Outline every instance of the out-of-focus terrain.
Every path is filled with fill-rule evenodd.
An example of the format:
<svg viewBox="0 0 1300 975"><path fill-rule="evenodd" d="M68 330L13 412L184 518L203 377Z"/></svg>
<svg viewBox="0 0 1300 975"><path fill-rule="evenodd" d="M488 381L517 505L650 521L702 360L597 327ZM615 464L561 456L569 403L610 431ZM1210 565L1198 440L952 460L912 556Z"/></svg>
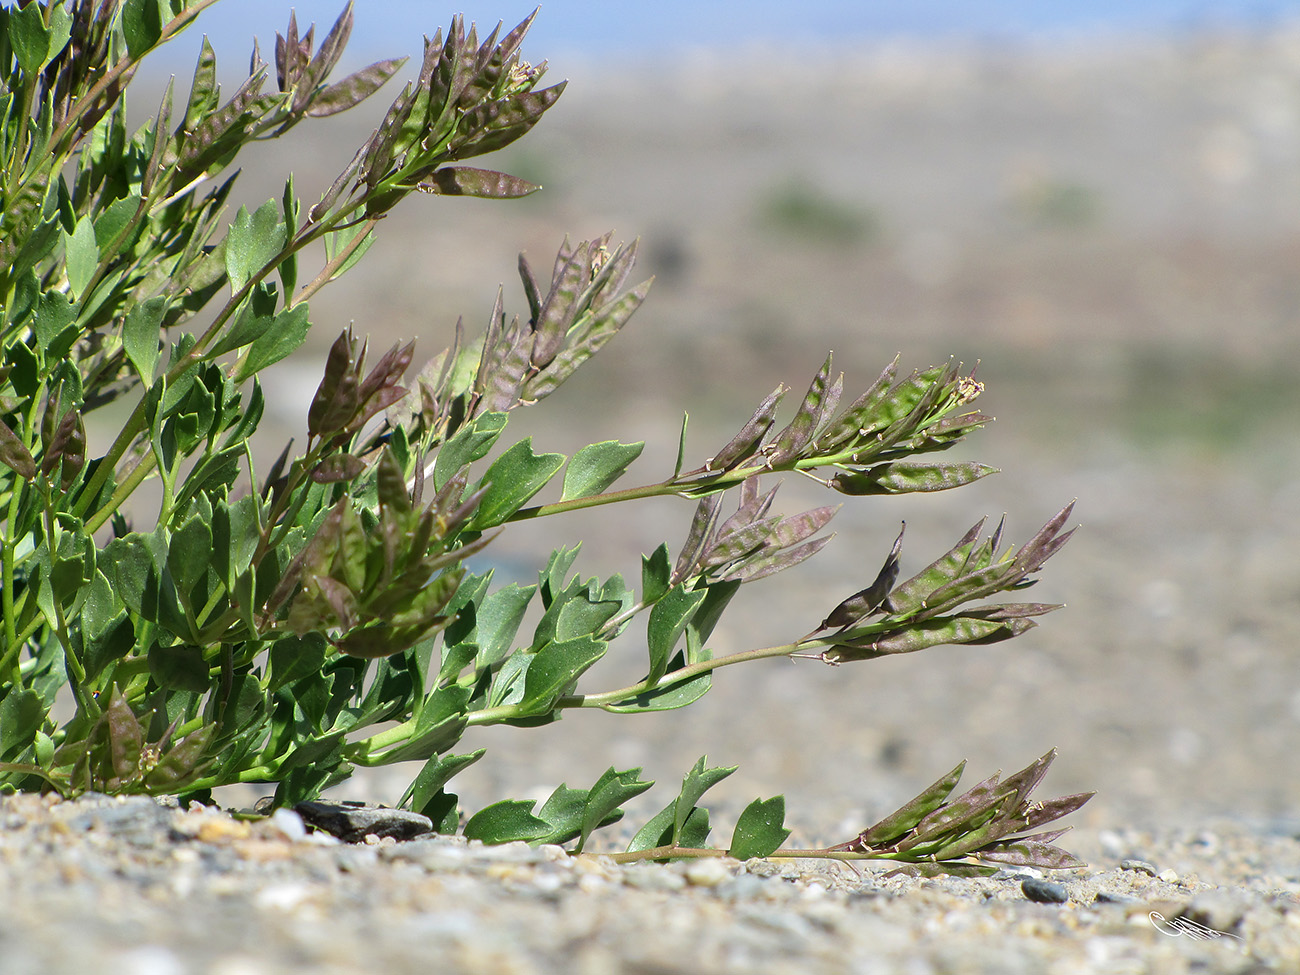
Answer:
<svg viewBox="0 0 1300 975"><path fill-rule="evenodd" d="M1026 637L994 647L953 648L834 669L811 662L769 662L721 672L709 697L686 712L635 719L583 713L536 732L494 728L472 738L490 753L458 781L466 804L593 781L608 765L638 766L670 787L700 754L742 769L715 791L726 803L785 792L790 816L827 841L845 838L967 757L974 777L1020 767L1053 745L1061 752L1044 792L1100 791L1078 819L1087 828L1133 819L1191 823L1219 815L1294 826L1300 811L1300 273L1300 31L1037 47L873 47L836 50L750 50L651 64L551 66L574 83L534 133L490 163L545 185L541 194L517 203L437 198L414 201L389 218L363 265L311 303L316 330L303 354L268 380L283 429L300 429L329 342L351 321L378 346L416 335L421 360L445 346L457 316L480 328L503 281L509 310L526 308L513 270L518 249L544 269L564 235L642 237L642 269L657 282L629 329L544 406L515 416L508 433L566 453L596 439L648 440L626 484L658 480L670 472L682 410L691 412L689 458L710 457L780 380L800 394L830 348L850 390L864 388L897 352L908 369L959 357L989 386L978 406L999 420L960 450L1005 472L954 494L850 502L833 524L840 534L818 559L741 595L717 636L719 651L784 642L809 630L838 600L871 581L905 517L904 576L930 562L980 516L1008 514L1008 537L1019 543L1074 496L1081 532L1045 570L1032 598L1070 604ZM638 573L640 553L683 539L691 506L670 501L558 518L505 536L493 546L502 577L527 579L554 546L584 538L583 574ZM269 148L244 164L249 204L280 192L266 177L294 166L303 196L322 190L370 130L345 116L303 128L292 149ZM591 675L592 690L637 678L642 654L633 631ZM810 480L786 479L785 509L836 501ZM405 781L398 775L348 787L349 796L394 802Z"/></svg>

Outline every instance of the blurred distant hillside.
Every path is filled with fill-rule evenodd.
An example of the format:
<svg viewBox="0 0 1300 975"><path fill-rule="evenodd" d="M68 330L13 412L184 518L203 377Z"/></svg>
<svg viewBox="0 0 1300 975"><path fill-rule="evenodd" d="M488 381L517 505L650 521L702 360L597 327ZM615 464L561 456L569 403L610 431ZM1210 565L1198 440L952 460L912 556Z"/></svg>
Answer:
<svg viewBox="0 0 1300 975"><path fill-rule="evenodd" d="M312 306L322 348L349 320L381 336L418 334L430 355L443 345L458 314L475 324L486 314L498 282L520 307L514 263L519 248L543 266L564 234L642 236L644 270L659 276L650 301L597 371L610 388L650 395L647 363L662 362L679 381L717 388L749 375L742 397L815 370L823 346L835 348L841 366L862 376L901 350L911 365L952 355L985 359L987 378L1042 382L1090 407L1128 402L1154 383L1231 399L1247 389L1285 396L1277 369L1300 341L1300 33L1300 27L1276 32L1049 46L893 46L825 51L754 49L663 64L553 65L551 78L576 78L536 132L489 163L545 184L542 193L519 203L439 199L415 201L389 218L364 272ZM347 160L387 100L371 111L304 126L295 136L311 141L310 151L275 147L245 163L247 200L256 203L279 189L258 177L295 165L301 194L318 193Z"/></svg>

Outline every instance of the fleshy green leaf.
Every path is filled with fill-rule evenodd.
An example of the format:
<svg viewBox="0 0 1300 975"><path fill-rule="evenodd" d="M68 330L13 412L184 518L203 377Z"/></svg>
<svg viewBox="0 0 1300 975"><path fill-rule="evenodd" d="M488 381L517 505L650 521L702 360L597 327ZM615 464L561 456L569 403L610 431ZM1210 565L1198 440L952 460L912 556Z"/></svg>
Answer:
<svg viewBox="0 0 1300 975"><path fill-rule="evenodd" d="M781 847L790 834L790 830L784 827L785 806L783 796L777 796L767 800L755 800L741 814L737 822L728 855L740 860L767 857Z"/></svg>
<svg viewBox="0 0 1300 975"><path fill-rule="evenodd" d="M257 273L279 254L286 242L286 228L281 216L279 205L273 200L264 204L253 214L249 214L246 207L241 207L231 226L226 240L225 257L227 274L234 292L238 292Z"/></svg>
<svg viewBox="0 0 1300 975"><path fill-rule="evenodd" d="M691 678L675 682L668 680L654 689L617 703L603 706L604 710L614 713L631 713L673 710L687 706L702 697L711 687L712 674L707 672ZM669 668L669 674L687 665L684 654L678 653ZM696 656L702 660L711 659L712 654L705 648Z"/></svg>
<svg viewBox="0 0 1300 975"><path fill-rule="evenodd" d="M707 590L688 591L678 585L652 607L647 626L647 638L650 661L649 678L656 681L667 672L670 658L687 625L706 597Z"/></svg>
<svg viewBox="0 0 1300 975"><path fill-rule="evenodd" d="M448 781L465 768L477 761L485 754L486 750L481 748L467 755L438 755L429 759L408 788L401 805L405 806L409 802L409 809L428 815L425 809L434 799Z"/></svg>
<svg viewBox="0 0 1300 975"><path fill-rule="evenodd" d="M617 441L607 441L583 447L570 459L565 473L561 501L586 497L602 493L626 472L629 465L640 456L645 443L623 444Z"/></svg>
<svg viewBox="0 0 1300 975"><path fill-rule="evenodd" d="M97 270L99 259L99 250L95 237L93 222L89 216L84 216L77 224L73 233L65 236L66 267L69 286L74 297L80 299Z"/></svg>
<svg viewBox="0 0 1300 975"><path fill-rule="evenodd" d="M121 22L129 53L132 58L138 60L152 47L156 44L161 36L163 27L161 11L161 7L157 0L127 0L122 10Z"/></svg>
<svg viewBox="0 0 1300 975"><path fill-rule="evenodd" d="M124 320L122 331L123 346L128 357L146 386L151 386L160 351L160 326L167 307L167 297L158 296L134 306Z"/></svg>
<svg viewBox="0 0 1300 975"><path fill-rule="evenodd" d="M441 491L448 481L468 464L483 457L495 443L507 424L508 415L503 412L482 414L471 423L461 428L439 451L434 465L433 482L435 491Z"/></svg>
<svg viewBox="0 0 1300 975"><path fill-rule="evenodd" d="M551 710L556 700L588 669L604 655L607 644L587 636L548 644L535 654L526 674L523 697L518 706L529 714L540 714Z"/></svg>
<svg viewBox="0 0 1300 975"><path fill-rule="evenodd" d="M11 688L0 704L0 758L13 759L32 744L45 716L45 709L40 697L35 690Z"/></svg>
<svg viewBox="0 0 1300 975"><path fill-rule="evenodd" d="M591 788L583 813L582 826L577 849L582 850L590 834L603 824L615 821L621 816L621 804L641 794L653 786L653 781L640 781L641 768L616 772L611 766Z"/></svg>
<svg viewBox="0 0 1300 975"><path fill-rule="evenodd" d="M494 461L482 479L487 489L469 528L480 531L502 524L542 489L564 464L566 457L557 453L534 454L530 437L513 445Z"/></svg>
<svg viewBox="0 0 1300 975"><path fill-rule="evenodd" d="M466 838L493 845L517 841L531 841L546 836L551 830L550 824L532 814L535 802L522 800L501 800L481 810L469 819L462 832Z"/></svg>
<svg viewBox="0 0 1300 975"><path fill-rule="evenodd" d="M8 32L10 44L22 70L29 76L36 74L47 61L51 38L43 22L41 6L35 3L31 3L24 7L14 7L9 14Z"/></svg>
<svg viewBox="0 0 1300 975"><path fill-rule="evenodd" d="M296 351L306 339L310 326L308 318L308 306L303 302L276 315L269 330L256 339L248 348L234 378L234 382L241 383L262 370Z"/></svg>
<svg viewBox="0 0 1300 975"><path fill-rule="evenodd" d="M738 766L714 768L706 768L707 756L702 756L684 778L682 788L673 805L673 842L679 845L683 844L683 833L691 816L697 812L696 806L699 800L706 791L736 771Z"/></svg>
<svg viewBox="0 0 1300 975"><path fill-rule="evenodd" d="M642 556L642 601L652 605L667 593L671 585L671 565L668 545L664 542L649 556Z"/></svg>

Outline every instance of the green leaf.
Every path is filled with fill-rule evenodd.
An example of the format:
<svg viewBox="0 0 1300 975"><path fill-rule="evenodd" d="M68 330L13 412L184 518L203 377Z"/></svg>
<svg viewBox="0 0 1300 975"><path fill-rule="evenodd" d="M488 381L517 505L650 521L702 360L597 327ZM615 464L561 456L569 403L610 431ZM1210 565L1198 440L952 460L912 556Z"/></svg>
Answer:
<svg viewBox="0 0 1300 975"><path fill-rule="evenodd" d="M716 768L710 769L706 767L707 756L702 756L684 778L682 788L674 804L672 841L677 845L683 845L682 835L690 818L697 810L697 804L704 792L736 771L738 766Z"/></svg>
<svg viewBox="0 0 1300 975"><path fill-rule="evenodd" d="M537 814L550 825L551 829L545 836L539 837L537 842L552 844L562 844L581 835L584 814L591 789L570 789L565 783L561 783L547 799Z"/></svg>
<svg viewBox="0 0 1300 975"><path fill-rule="evenodd" d="M482 668L493 666L505 658L509 650L537 587L533 585L522 587L514 583L491 593L478 605L476 612L476 642L478 646L475 666Z"/></svg>
<svg viewBox="0 0 1300 975"><path fill-rule="evenodd" d="M942 491L966 485L992 473L997 473L998 469L974 462L948 463L927 463L911 461L900 461L876 465L863 471L840 473L831 479L831 486L842 493L852 496Z"/></svg>
<svg viewBox="0 0 1300 975"><path fill-rule="evenodd" d="M408 788L399 805L404 806L409 801L409 807L414 811L429 815L425 810L440 792L445 784L461 771L479 760L485 754L486 749L481 748L467 755L438 755L429 759Z"/></svg>
<svg viewBox="0 0 1300 975"><path fill-rule="evenodd" d="M198 646L175 645L165 647L155 644L148 653L149 672L162 688L200 693L210 689L209 668L203 657L202 650Z"/></svg>
<svg viewBox="0 0 1300 975"><path fill-rule="evenodd" d="M74 326L78 310L67 295L54 291L43 294L35 310L32 327L40 344L46 351L47 361L61 359L75 341L79 330Z"/></svg>
<svg viewBox="0 0 1300 975"><path fill-rule="evenodd" d="M249 214L246 207L241 207L228 232L225 254L226 268L233 292L238 292L256 274L264 269L284 248L287 238L286 226L281 218L279 205L272 199L263 205L253 214Z"/></svg>
<svg viewBox="0 0 1300 975"><path fill-rule="evenodd" d="M738 820L728 854L738 860L767 857L777 850L791 833L783 824L785 809L783 795L767 800L755 800L743 811Z"/></svg>
<svg viewBox="0 0 1300 975"><path fill-rule="evenodd" d="M238 313L234 322L212 347L211 355L216 356L247 346L263 336L276 321L275 309L278 296L273 286L263 283L254 288ZM284 324L285 319L281 318L279 323Z"/></svg>
<svg viewBox="0 0 1300 975"><path fill-rule="evenodd" d="M323 634L309 633L301 636L291 634L280 638L272 645L269 656L270 671L268 689L274 692L301 679L321 674L327 657L329 647Z"/></svg>
<svg viewBox="0 0 1300 975"><path fill-rule="evenodd" d="M539 839L551 831L550 823L531 814L536 802L523 800L501 800L481 810L469 819L462 833L467 839L478 840L489 845L501 844L516 841L529 841Z"/></svg>
<svg viewBox="0 0 1300 975"><path fill-rule="evenodd" d="M306 339L310 327L307 303L300 303L291 309L283 311L276 315L269 330L256 339L248 348L234 377L235 383L241 383L262 370L296 351Z"/></svg>
<svg viewBox="0 0 1300 975"><path fill-rule="evenodd" d="M503 412L485 414L476 418L472 423L460 429L439 451L434 465L433 484L435 491L441 491L448 481L467 465L484 456L496 442L506 425L509 416Z"/></svg>
<svg viewBox="0 0 1300 975"><path fill-rule="evenodd" d="M502 524L539 492L565 463L565 455L556 453L535 454L532 449L532 438L528 437L512 446L495 460L483 477L483 483L488 487L468 528L480 531Z"/></svg>
<svg viewBox="0 0 1300 975"><path fill-rule="evenodd" d="M98 267L99 257L99 249L96 241L93 222L90 216L85 216L78 222L73 234L65 234L65 245L66 267L70 289L75 299L80 299L86 286L90 283Z"/></svg>
<svg viewBox="0 0 1300 975"><path fill-rule="evenodd" d="M649 556L642 556L642 601L648 604L653 604L663 597L669 590L671 583L671 563L668 545L664 542Z"/></svg>
<svg viewBox="0 0 1300 975"><path fill-rule="evenodd" d="M623 444L617 441L606 441L584 447L570 459L565 473L561 501L586 497L602 493L626 472L627 468L641 453L645 443Z"/></svg>
<svg viewBox="0 0 1300 975"><path fill-rule="evenodd" d="M576 679L604 655L607 644L587 635L576 639L550 643L535 654L525 677L523 697L518 705L522 714L533 715L550 711L558 698L567 691Z"/></svg>
<svg viewBox="0 0 1300 975"><path fill-rule="evenodd" d="M688 624L708 595L707 589L688 591L680 585L675 587L652 607L647 626L647 638L650 661L649 680L659 680L667 671L669 660Z"/></svg>
<svg viewBox="0 0 1300 975"><path fill-rule="evenodd" d="M152 47L157 43L162 34L163 20L159 0L127 0L122 9L121 23L131 59L138 60Z"/></svg>
<svg viewBox="0 0 1300 975"><path fill-rule="evenodd" d="M167 307L167 297L157 296L135 306L126 316L122 328L122 339L125 352L146 386L151 385L160 351L160 326Z"/></svg>
<svg viewBox="0 0 1300 975"><path fill-rule="evenodd" d="M51 37L44 24L40 4L30 3L24 7L12 9L9 14L8 32L10 44L22 70L29 76L35 75L45 64L49 55Z"/></svg>
<svg viewBox="0 0 1300 975"><path fill-rule="evenodd" d="M678 441L678 448L674 468L673 478L676 479L680 474L684 463L689 415L688 413L684 413Z"/></svg>
<svg viewBox="0 0 1300 975"><path fill-rule="evenodd" d="M45 718L45 708L38 693L31 689L11 689L0 703L0 758L11 759L19 755L34 742L36 734Z"/></svg>
<svg viewBox="0 0 1300 975"><path fill-rule="evenodd" d="M139 210L141 199L139 195L134 194L115 201L102 211L95 220L95 232L97 245L101 254L109 252L123 232L135 219ZM129 239L118 245L117 252L131 243ZM136 232L137 236L140 228Z"/></svg>
<svg viewBox="0 0 1300 975"><path fill-rule="evenodd" d="M356 237L364 231L365 224L359 224L333 233L326 234L324 240L327 260L332 261L348 247ZM357 264L373 244L376 238L373 232L366 232L364 237L333 272L330 276L331 281L336 280Z"/></svg>
<svg viewBox="0 0 1300 975"><path fill-rule="evenodd" d="M213 552L212 530L205 517L199 516L190 519L179 529L173 533L168 546L167 565L172 576L183 591L188 593L206 572Z"/></svg>
<svg viewBox="0 0 1300 975"><path fill-rule="evenodd" d="M702 697L711 687L712 674L707 672L683 681L666 682L653 689L621 702L603 706L603 710L613 713L631 713L672 710L687 706ZM685 655L679 652L669 667L669 674L686 666ZM712 653L705 647L696 656L701 660L711 659Z"/></svg>
<svg viewBox="0 0 1300 975"><path fill-rule="evenodd" d="M621 815L619 808L623 803L653 787L654 782L639 780L641 768L615 772L612 765L591 788L583 814L582 829L576 849L581 851L590 835L603 824L617 820Z"/></svg>

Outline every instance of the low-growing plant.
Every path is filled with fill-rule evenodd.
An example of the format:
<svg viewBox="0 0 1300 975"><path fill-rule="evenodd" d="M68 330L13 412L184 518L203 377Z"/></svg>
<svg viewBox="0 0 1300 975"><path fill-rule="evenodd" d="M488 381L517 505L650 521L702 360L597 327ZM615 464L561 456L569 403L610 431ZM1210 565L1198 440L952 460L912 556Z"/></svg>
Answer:
<svg viewBox="0 0 1300 975"><path fill-rule="evenodd" d="M705 463L689 468L685 421L673 471L641 487L614 488L644 445L606 440L567 456L535 450L529 437L498 450L512 410L543 400L618 333L645 298L650 282L627 287L638 247L601 238L563 246L545 275L519 260L526 309L510 317L500 293L483 332L470 337L458 322L452 344L408 381L414 345L395 346L367 365L367 346L347 331L333 345L308 416L306 445L257 472L250 443L265 407L258 374L302 345L311 323L308 300L359 262L387 212L413 194L517 198L538 188L510 175L460 165L524 136L563 92L518 53L530 21L482 40L458 18L426 43L419 71L331 186L306 206L289 177L280 197L222 223L242 148L366 100L403 66L390 59L331 82L353 22L350 2L319 46L290 19L268 66L255 49L247 81L223 100L206 39L185 99L168 86L155 117L130 133L123 94L143 58L176 35L215 0L75 0L0 8L1 103L0 359L0 785L14 789L200 796L228 783L275 783L278 805L311 799L361 766L421 762L402 803L429 816L436 829L483 840L572 843L575 852L652 783L613 767L588 789L559 788L544 804L503 799L462 821L450 780L485 752L453 753L470 726L542 726L574 707L629 714L684 707L706 694L718 668L780 656L848 663L949 643L986 644L1023 634L1052 605L984 600L1023 587L1068 538L1069 505L1018 549L976 526L920 572L899 584L902 533L873 582L835 607L803 638L717 657L708 640L740 586L795 566L824 547L833 506L780 517L759 478L784 471L815 477L846 498L954 488L989 474L988 466L929 460L989 419L966 408L983 387L953 363L900 375L896 361L845 408L829 356L787 424L775 423L783 385ZM742 812L726 850L710 850L703 793L734 770L695 764L668 805L638 831L623 859L718 855L883 858L953 870L992 870L979 861L1064 866L1078 862L1050 843L1060 832L1022 835L1079 807L1088 795L1031 802L1052 753L1005 781L994 776L949 802L962 767L853 840L818 851L784 850L784 798L756 801ZM465 563L514 522L667 494L696 502L683 545L642 556L637 584L576 574L577 546L554 550L534 585L500 585ZM648 648L645 678L625 687L591 691L583 676L623 634ZM86 416L119 402L121 429L108 444L90 441ZM135 495L151 479L161 487L156 512ZM302 272L311 250L324 251L318 270ZM519 634L531 607L541 611L531 633Z"/></svg>

